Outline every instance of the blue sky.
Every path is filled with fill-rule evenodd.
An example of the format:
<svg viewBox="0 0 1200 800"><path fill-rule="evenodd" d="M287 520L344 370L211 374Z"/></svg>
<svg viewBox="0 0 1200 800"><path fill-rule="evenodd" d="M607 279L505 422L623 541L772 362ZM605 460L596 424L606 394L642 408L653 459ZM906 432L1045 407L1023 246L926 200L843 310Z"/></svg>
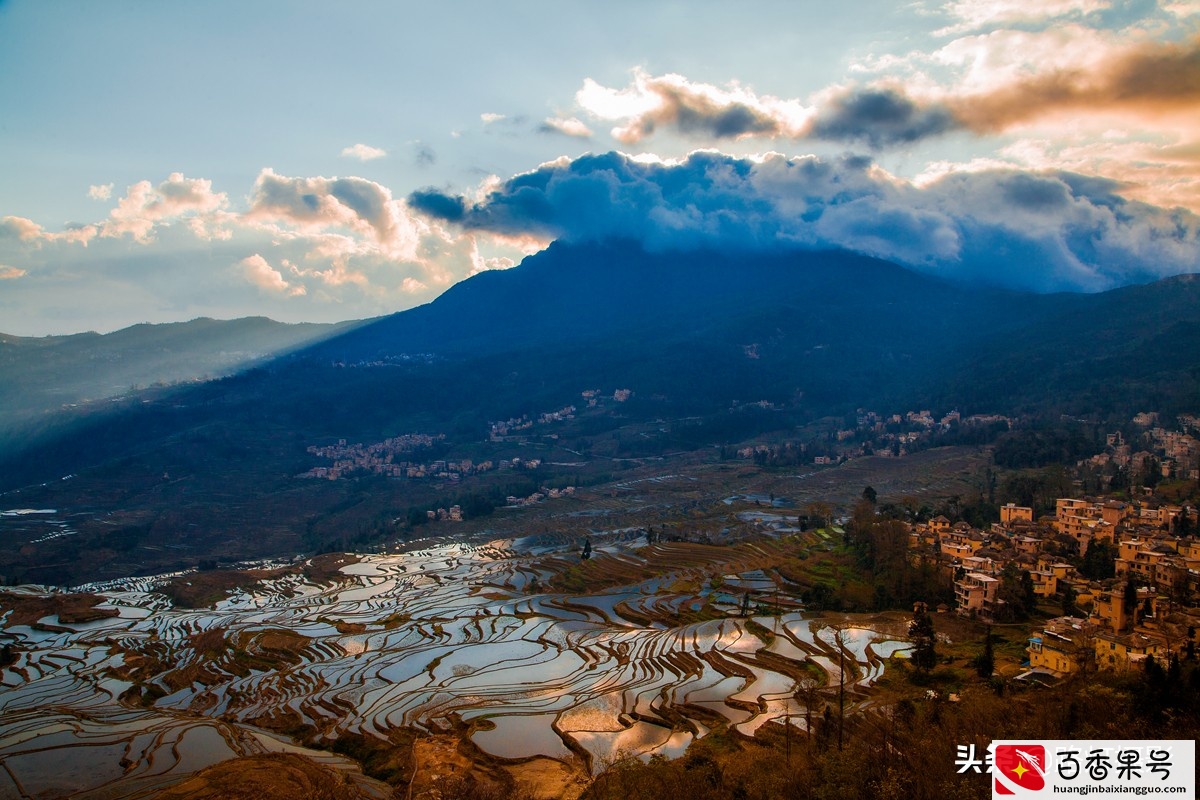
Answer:
<svg viewBox="0 0 1200 800"><path fill-rule="evenodd" d="M1099 0L807 3L517 3L513 4L18 2L0 4L0 332L30 335L114 329L135 323L261 314L288 321L360 318L412 307L478 270L508 266L555 238L641 237L650 248L719 246L745 250L843 246L947 276L1040 290L1096 290L1197 268L1200 197L1200 2L1118 3Z"/></svg>

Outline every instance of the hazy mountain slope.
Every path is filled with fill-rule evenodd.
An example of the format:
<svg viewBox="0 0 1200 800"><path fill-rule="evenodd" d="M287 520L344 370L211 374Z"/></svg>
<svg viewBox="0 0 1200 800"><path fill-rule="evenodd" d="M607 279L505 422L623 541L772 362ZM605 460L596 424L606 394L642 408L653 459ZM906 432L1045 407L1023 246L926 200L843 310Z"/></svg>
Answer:
<svg viewBox="0 0 1200 800"><path fill-rule="evenodd" d="M0 334L0 431L8 431L38 415L58 410L67 405L119 396L146 386L215 378L326 337L355 324L286 324L260 317L224 321L202 318L183 323L137 325L108 334L84 333L69 336L19 337Z"/></svg>
<svg viewBox="0 0 1200 800"><path fill-rule="evenodd" d="M1196 329L1200 322L1195 280L1184 278L1096 295L1034 295L967 287L917 274L887 262L839 252L744 257L705 252L648 254L625 242L601 247L554 246L508 271L480 274L452 288L432 303L368 323L247 373L217 382L165 392L106 411L68 417L38 432L41 442L18 458L0 459L0 478L6 486L54 476L158 446L155 442L196 429L236 429L252 441L256 430L283 429L304 437L385 437L403 431L436 429L468 440L482 438L488 421L544 411L578 399L581 389L632 387L641 400L629 408L649 418L721 413L733 404L764 400L790 406L809 418L865 406L925 403L972 412L1082 405L1091 392L1127 406L1145 396L1183 400L1195 394ZM1125 379L1138 389L1115 389Z"/></svg>
<svg viewBox="0 0 1200 800"><path fill-rule="evenodd" d="M1136 409L1196 413L1200 408L1200 274L1171 277L1151 284L1127 287L1100 294L1035 296L1023 299L1013 316L1027 317L1033 307L1040 316L1035 321L1012 328L1005 336L986 338L968 350L965 358L949 363L944 378L926 388L931 402L983 406L987 404L1010 411L1057 411L1073 415L1124 415Z"/></svg>

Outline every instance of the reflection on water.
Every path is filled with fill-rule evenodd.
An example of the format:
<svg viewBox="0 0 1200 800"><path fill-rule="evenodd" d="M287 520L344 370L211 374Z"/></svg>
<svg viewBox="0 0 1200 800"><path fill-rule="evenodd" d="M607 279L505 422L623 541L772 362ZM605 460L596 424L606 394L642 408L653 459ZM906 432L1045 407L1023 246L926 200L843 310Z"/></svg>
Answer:
<svg viewBox="0 0 1200 800"><path fill-rule="evenodd" d="M623 756L679 755L694 738L707 734L696 709L719 715L747 735L772 720L805 712L792 697L802 661L823 669L829 686L838 684L838 650L843 647L846 666L862 684L878 678L885 658L906 646L862 626L847 628L839 637L796 612L754 620L775 633L768 644L736 617L679 625L680 615L698 613L706 598L670 592L681 576L671 574L592 596L522 595L525 586L546 576L535 555L501 542L478 547L453 544L405 554L367 556L341 569L341 580L315 585L292 573L239 591L207 610L171 609L147 578L108 583L101 592L121 616L53 629L8 628L19 641L18 661L0 673L0 757L24 793L51 796L104 786L113 797L159 787L226 758L287 746L255 728L280 719L334 736L343 731L381 735L398 726L445 730L449 719L473 724L472 742L496 757L516 759L540 755L566 760L587 752L592 770ZM770 576L760 570L723 575L726 586L761 593L775 590ZM137 683L154 695L148 707L124 706L116 699ZM635 563L644 539L613 545L617 563ZM224 642L216 652L197 641Z"/></svg>

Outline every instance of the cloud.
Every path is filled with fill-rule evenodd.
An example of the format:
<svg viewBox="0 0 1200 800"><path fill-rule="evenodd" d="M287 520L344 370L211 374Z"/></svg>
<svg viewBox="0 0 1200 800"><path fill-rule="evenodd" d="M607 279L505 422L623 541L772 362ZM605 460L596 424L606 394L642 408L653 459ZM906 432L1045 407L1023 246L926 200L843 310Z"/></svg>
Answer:
<svg viewBox="0 0 1200 800"><path fill-rule="evenodd" d="M1144 114L1200 114L1200 39L1185 43L1145 44L1116 54L1098 69L1062 69L1021 79L990 92L957 97L950 101L955 115L966 127L981 133L994 132L1047 115L1057 115L1078 111L1132 110Z"/></svg>
<svg viewBox="0 0 1200 800"><path fill-rule="evenodd" d="M1176 0L1176 2L1164 2L1161 7L1166 12L1177 18L1185 18L1193 16L1200 16L1200 3L1196 0Z"/></svg>
<svg viewBox="0 0 1200 800"><path fill-rule="evenodd" d="M347 231L372 241L376 248L390 257L417 260L419 230L403 209L403 204L393 200L390 190L378 183L361 178L289 177L279 175L269 168L262 170L255 183L249 210L245 216L248 220L281 223L290 229L310 234Z"/></svg>
<svg viewBox="0 0 1200 800"><path fill-rule="evenodd" d="M152 240L157 226L188 218L190 229L200 238L228 238L221 224L223 217L219 212L229 204L226 194L213 192L211 180L188 178L176 171L156 187L146 180L131 185L100 228L100 236L115 238L129 236L142 244Z"/></svg>
<svg viewBox="0 0 1200 800"><path fill-rule="evenodd" d="M257 253L243 259L239 263L247 280L264 291L292 296L301 296L307 293L303 285L292 286L284 278L281 272L273 267L264 257Z"/></svg>
<svg viewBox="0 0 1200 800"><path fill-rule="evenodd" d="M1038 23L1060 19L1064 17L1084 15L1105 10L1111 7L1111 0L1040 0L1036 3L1031 3L1026 0L956 0L942 6L941 11L958 21L956 23L933 32L935 36L951 35L991 26Z"/></svg>
<svg viewBox="0 0 1200 800"><path fill-rule="evenodd" d="M492 112L485 112L480 114L480 118L484 125L489 125L506 119L506 115Z"/></svg>
<svg viewBox="0 0 1200 800"><path fill-rule="evenodd" d="M921 87L919 94L886 80L863 86L833 86L818 93L807 101L761 96L735 83L726 88L694 82L676 73L655 77L635 69L632 84L622 90L605 87L588 78L575 97L579 106L595 118L621 122L610 134L624 144L638 143L665 129L706 141L757 138L813 139L866 144L875 149L906 145L959 130L987 136L1032 122L1063 117L1109 120L1112 114L1124 114L1143 127L1148 117L1177 118L1181 129L1194 135L1194 120L1200 112L1200 37L1181 42L1143 41L1130 45L1091 29L1070 25L1044 32L1003 31L958 39L934 53L910 57L960 71L959 85L942 86L924 77L910 82ZM959 14L973 13L980 19L1003 19L1025 6L1014 3L957 3ZM1101 7L1085 0L1062 0L1053 6L1062 12ZM548 119L542 129L557 128Z"/></svg>
<svg viewBox="0 0 1200 800"><path fill-rule="evenodd" d="M589 138L594 134L583 122L574 117L549 117L539 127L539 131L545 133L555 133L578 138Z"/></svg>
<svg viewBox="0 0 1200 800"><path fill-rule="evenodd" d="M0 236L18 239L22 241L34 241L45 235L41 226L29 219L15 216L0 217Z"/></svg>
<svg viewBox="0 0 1200 800"><path fill-rule="evenodd" d="M1103 175L1121 183L1123 196L1166 207L1177 206L1200 210L1200 142L1180 143L1176 140L1112 131L1098 138L1084 135L1052 138L1034 136L1016 139L1001 149L998 154L1003 158L981 159L966 165L944 162L928 165L923 173L926 178L965 169L978 171L975 165L1017 167L1043 171L1064 170L1085 174Z"/></svg>
<svg viewBox="0 0 1200 800"><path fill-rule="evenodd" d="M422 167L428 167L434 165L437 161L437 156L433 148L426 144L421 142L413 142L414 152L413 158L417 166Z"/></svg>
<svg viewBox="0 0 1200 800"><path fill-rule="evenodd" d="M62 232L48 232L40 225L29 219L15 216L0 217L0 238L13 238L38 246L47 242L62 242L86 245L99 234L96 225L68 225Z"/></svg>
<svg viewBox="0 0 1200 800"><path fill-rule="evenodd" d="M0 280L12 280L22 277L27 274L26 270L20 269L12 266L0 264Z"/></svg>
<svg viewBox="0 0 1200 800"><path fill-rule="evenodd" d="M453 222L461 222L466 212L466 202L463 197L448 195L436 189L425 189L412 192L407 199L408 205L418 211L438 219Z"/></svg>
<svg viewBox="0 0 1200 800"><path fill-rule="evenodd" d="M60 232L50 232L31 220L12 216L0 218L0 236L9 236L39 246L44 243L59 242L87 245L97 237L110 238L129 237L142 245L154 241L156 229L182 221L197 238L206 240L227 239L232 235L226 226L234 217L223 210L228 206L227 195L212 191L211 181L204 179L189 179L177 171L156 186L146 179L131 185L104 221L87 224L69 224ZM98 199L111 197L111 185L91 188L90 195Z"/></svg>
<svg viewBox="0 0 1200 800"><path fill-rule="evenodd" d="M387 152L383 149L360 143L343 148L340 156L354 158L366 162L375 159L382 158L387 156Z"/></svg>
<svg viewBox="0 0 1200 800"><path fill-rule="evenodd" d="M904 94L902 90L893 88L857 88L831 95L826 103L812 120L805 134L813 138L840 141L862 141L877 149L891 145L911 143L960 128L961 124L947 107L938 103L921 104Z"/></svg>
<svg viewBox="0 0 1200 800"><path fill-rule="evenodd" d="M104 201L110 199L114 187L114 183L99 185L93 185L89 186L88 197L92 199Z"/></svg>
<svg viewBox="0 0 1200 800"><path fill-rule="evenodd" d="M796 137L801 136L811 111L797 101L757 95L735 83L724 89L712 85L693 82L678 73L654 77L635 69L632 87L616 90L604 87L589 78L576 95L576 102L589 113L600 119L627 121L610 132L617 140L627 144L639 142L663 127L670 127L686 135L720 139L737 139L755 136L772 138L781 136Z"/></svg>
<svg viewBox="0 0 1200 800"><path fill-rule="evenodd" d="M585 242L628 237L658 251L704 248L751 252L841 248L891 260L925 271L957 279L1036 290L1095 290L1195 270L1200 260L1200 217L1181 209L1169 210L1122 198L1118 182L1066 173L995 169L948 173L920 185L893 177L868 159L854 156L831 160L770 154L747 159L700 150L679 161L639 159L615 152L554 161L503 182L475 202L426 189L408 199L413 209L469 231Z"/></svg>

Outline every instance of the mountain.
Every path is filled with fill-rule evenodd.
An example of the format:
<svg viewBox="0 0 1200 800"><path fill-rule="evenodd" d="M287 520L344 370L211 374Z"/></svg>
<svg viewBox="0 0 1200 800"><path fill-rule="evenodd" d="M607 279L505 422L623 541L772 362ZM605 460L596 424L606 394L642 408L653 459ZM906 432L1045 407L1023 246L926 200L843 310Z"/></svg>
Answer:
<svg viewBox="0 0 1200 800"><path fill-rule="evenodd" d="M103 335L92 332L67 336L23 337L0 334L0 437L37 417L69 406L128 394L150 385L213 379L352 327L356 323L326 324L286 324L259 317L223 321L202 317L185 323L141 324Z"/></svg>
<svg viewBox="0 0 1200 800"><path fill-rule="evenodd" d="M861 406L889 414L918 408L975 413L1073 414L1103 421L1140 410L1179 412L1200 409L1200 280L1191 275L1095 295L1038 295L956 284L845 251L745 256L718 252L649 253L625 241L601 245L554 245L507 271L482 273L457 285L428 305L368 322L219 380L151 389L51 417L0 456L0 487L7 507L86 509L72 525L79 535L44 542L26 554L0 557L0 573L57 581L185 566L204 556L251 557L329 546L394 530L396 520L456 501L484 513L508 494L529 494L549 482L603 482L649 459L689 452L702 459L715 448L766 436L777 441L802 436L818 419L829 432ZM420 458L482 462L534 458L547 462L536 474L494 472L459 483L376 478L313 480L296 477L329 462L308 449L344 440L369 444L405 434L435 437ZM539 415L578 405L569 422L539 425L521 437L489 439L489 423L525 416L534 426ZM609 398L621 388L633 395L589 409L583 391ZM0 550L33 542L23 532Z"/></svg>

